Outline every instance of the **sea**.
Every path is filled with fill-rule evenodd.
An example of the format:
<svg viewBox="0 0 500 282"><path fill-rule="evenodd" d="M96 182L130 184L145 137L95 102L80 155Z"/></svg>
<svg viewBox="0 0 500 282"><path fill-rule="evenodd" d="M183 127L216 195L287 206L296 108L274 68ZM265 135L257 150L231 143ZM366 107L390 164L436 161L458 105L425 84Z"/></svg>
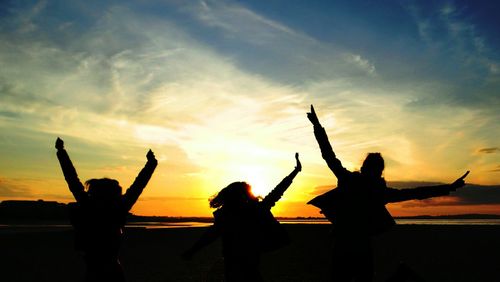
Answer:
<svg viewBox="0 0 500 282"><path fill-rule="evenodd" d="M400 225L455 225L478 226L483 226L487 225L492 226L500 226L500 219L396 219L396 223ZM0 224L0 233L39 232L49 232L59 230L67 230L72 229L72 226L68 224ZM206 227L212 224L209 222L205 222L187 221L185 222L136 222L126 225L125 228L155 229L176 228L193 228ZM279 221L283 224L331 224L327 219L283 219Z"/></svg>
<svg viewBox="0 0 500 282"><path fill-rule="evenodd" d="M395 220L397 224L402 225L500 225L500 219L396 219ZM330 224L329 220L323 219L286 219L284 220L280 220L281 223L288 224Z"/></svg>

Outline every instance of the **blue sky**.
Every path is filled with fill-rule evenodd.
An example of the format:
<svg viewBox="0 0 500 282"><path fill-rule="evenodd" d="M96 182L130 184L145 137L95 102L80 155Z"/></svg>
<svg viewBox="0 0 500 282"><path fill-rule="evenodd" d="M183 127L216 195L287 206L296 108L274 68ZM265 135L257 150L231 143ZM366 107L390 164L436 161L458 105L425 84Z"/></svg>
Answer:
<svg viewBox="0 0 500 282"><path fill-rule="evenodd" d="M208 212L205 199L232 181L246 180L265 193L293 168L293 152L300 151L305 167L295 186L284 199L288 209L302 204L318 186L334 185L336 181L324 165L305 115L310 104L314 104L337 153L349 169L357 170L366 152L381 151L387 162L386 179L398 181L451 181L465 170L471 169L470 181L482 185L500 184L500 69L499 4L492 1L105 1L5 1L0 6L0 145L0 195L4 198L42 198L70 200L53 155L53 142L58 135L64 138L83 179L104 176L118 178L125 187L141 167L147 147L154 149L160 159L160 168L138 209L144 213L201 214ZM191 201L192 210L172 209L168 201ZM146 209L147 200L155 201L155 210Z"/></svg>

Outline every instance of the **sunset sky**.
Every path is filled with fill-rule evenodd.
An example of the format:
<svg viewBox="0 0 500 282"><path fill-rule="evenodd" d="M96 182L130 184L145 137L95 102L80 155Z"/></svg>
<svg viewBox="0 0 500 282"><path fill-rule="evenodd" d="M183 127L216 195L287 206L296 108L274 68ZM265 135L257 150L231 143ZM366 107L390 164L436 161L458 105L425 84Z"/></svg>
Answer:
<svg viewBox="0 0 500 282"><path fill-rule="evenodd" d="M146 151L151 147L159 161L157 170L132 212L143 215L210 216L209 197L233 181L246 181L254 187L255 193L264 195L295 168L294 152L300 152L303 169L272 213L279 216L320 216L317 209L305 204L310 199L336 185L337 180L323 161L306 114L313 103L339 158L349 170L358 170L367 152L381 152L386 161L385 177L393 187L410 187L427 182L451 182L468 170L472 171L466 181L474 184L449 197L390 205L393 215L478 213L500 213L500 9L500 3L493 1L167 1L86 1L1 1L0 10L0 200L14 199L72 201L55 155L54 141L58 136L62 138L82 180L104 177L115 178L126 189L146 162Z"/></svg>

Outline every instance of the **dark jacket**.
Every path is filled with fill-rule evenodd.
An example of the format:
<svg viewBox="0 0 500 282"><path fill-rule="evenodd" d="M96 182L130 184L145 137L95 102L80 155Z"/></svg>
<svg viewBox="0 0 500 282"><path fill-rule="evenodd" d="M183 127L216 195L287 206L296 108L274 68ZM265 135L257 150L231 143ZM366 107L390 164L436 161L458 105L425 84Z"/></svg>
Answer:
<svg viewBox="0 0 500 282"><path fill-rule="evenodd" d="M128 213L144 189L152 175L157 165L157 162L148 161L126 193L122 195L115 203L100 203L90 198L79 179L76 171L67 153L64 149L60 149L57 153L61 168L69 188L77 202L69 205L71 222L75 229L75 245L78 250L88 253L109 253L109 255L116 255L120 245L122 230L125 224Z"/></svg>
<svg viewBox="0 0 500 282"><path fill-rule="evenodd" d="M338 180L337 188L329 191L313 199L308 203L320 208L325 217L331 221L334 225L336 233L373 235L386 230L396 223L384 205L388 203L417 199L423 199L431 197L446 195L450 194L450 185L443 185L413 188L400 190L387 187L384 178L375 179L371 179L358 172L352 172L343 167L340 160L336 156L330 144L326 133L323 127L319 126L314 126L314 133L321 150L322 156L333 173L334 173Z"/></svg>
<svg viewBox="0 0 500 282"><path fill-rule="evenodd" d="M291 184L298 171L294 170L291 174L286 177L261 201L256 201L240 207L223 206L214 212L214 226L217 233L222 237L223 253L224 257L251 256L259 256L261 252L270 251L286 245L289 241L288 235L271 213L271 209L284 193Z"/></svg>

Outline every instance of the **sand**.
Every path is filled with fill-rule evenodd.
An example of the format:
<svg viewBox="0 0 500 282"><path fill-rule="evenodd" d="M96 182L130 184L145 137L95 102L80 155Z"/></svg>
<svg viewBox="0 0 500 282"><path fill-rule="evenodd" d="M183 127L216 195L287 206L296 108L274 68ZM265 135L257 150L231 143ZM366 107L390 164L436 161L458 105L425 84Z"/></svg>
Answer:
<svg viewBox="0 0 500 282"><path fill-rule="evenodd" d="M401 260L428 282L500 281L500 226L447 226L425 225L401 225L374 239L375 255L376 282L385 281L390 274L394 272ZM220 252L220 241L201 251L193 260L187 262L180 259L179 254L193 243L203 232L204 228L147 229L140 228L131 228L126 230L121 255L121 259L128 281L220 281L222 273L222 262ZM82 258L73 250L73 234L71 230L65 229L58 230L50 229L26 232L22 230L10 230L3 228L0 232L0 260L1 281L82 281L84 270ZM261 268L265 281L323 281L327 278L330 253L329 225L286 224L292 239L292 244L278 251L263 255Z"/></svg>

